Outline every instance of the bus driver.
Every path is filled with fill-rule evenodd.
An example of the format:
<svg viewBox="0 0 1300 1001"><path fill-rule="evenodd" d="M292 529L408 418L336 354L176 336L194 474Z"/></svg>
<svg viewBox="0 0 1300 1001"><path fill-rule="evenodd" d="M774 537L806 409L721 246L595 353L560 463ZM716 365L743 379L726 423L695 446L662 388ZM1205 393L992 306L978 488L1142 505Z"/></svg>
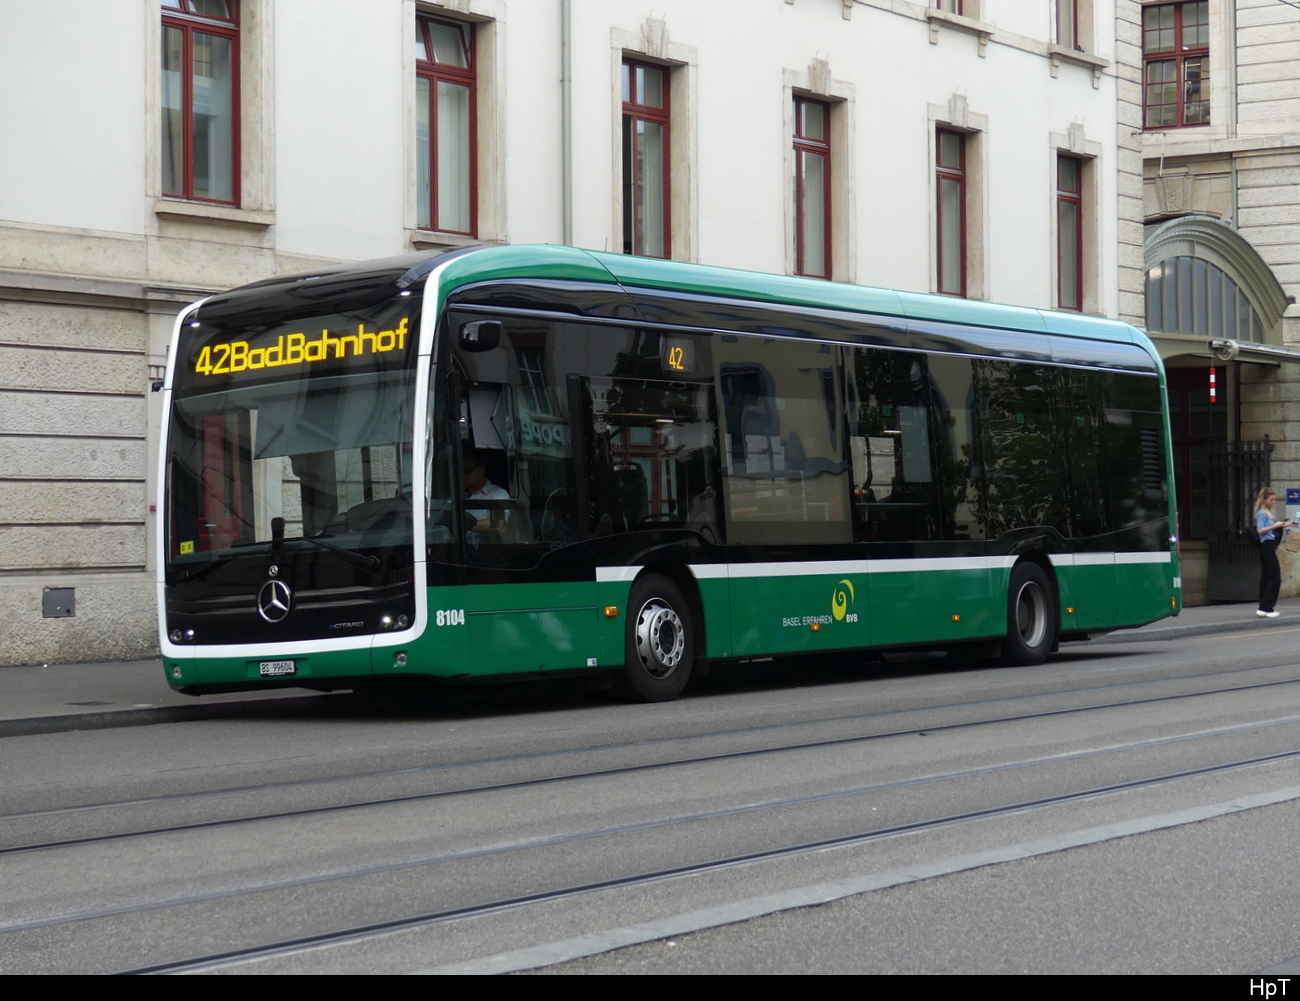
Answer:
<svg viewBox="0 0 1300 1001"><path fill-rule="evenodd" d="M464 454L463 466L464 472L465 496L470 500L478 499L506 501L510 498L507 490L491 482L487 477L485 458L481 452L476 449L467 449ZM497 532L504 524L508 513L498 509L495 513L492 509L466 507L467 529L469 518L475 519L472 530L480 532Z"/></svg>

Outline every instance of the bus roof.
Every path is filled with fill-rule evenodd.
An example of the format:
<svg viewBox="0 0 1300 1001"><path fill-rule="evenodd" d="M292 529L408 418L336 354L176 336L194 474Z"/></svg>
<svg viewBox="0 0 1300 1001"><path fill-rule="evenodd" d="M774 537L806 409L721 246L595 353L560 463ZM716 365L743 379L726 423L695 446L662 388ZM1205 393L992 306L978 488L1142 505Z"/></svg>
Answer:
<svg viewBox="0 0 1300 1001"><path fill-rule="evenodd" d="M1087 315L976 301L956 297L887 290L860 285L647 258L551 245L523 245L485 248L450 259L439 281L445 291L483 281L528 278L606 283L752 301L788 306L846 310L859 313L1134 344L1159 357L1145 333L1122 321ZM440 263L436 256L425 264L430 269Z"/></svg>
<svg viewBox="0 0 1300 1001"><path fill-rule="evenodd" d="M409 254L387 259L324 266L313 271L264 279L212 297L203 306L208 313L246 309L269 294L306 298L361 292L395 283L404 289L440 267L439 283L442 293L481 282L528 279L602 284L629 289L641 288L798 308L840 310L867 315L927 321L1137 345L1158 362L1159 354L1145 333L1122 321L1087 315L984 302L956 297L889 290L860 285L647 258L554 245L519 245Z"/></svg>

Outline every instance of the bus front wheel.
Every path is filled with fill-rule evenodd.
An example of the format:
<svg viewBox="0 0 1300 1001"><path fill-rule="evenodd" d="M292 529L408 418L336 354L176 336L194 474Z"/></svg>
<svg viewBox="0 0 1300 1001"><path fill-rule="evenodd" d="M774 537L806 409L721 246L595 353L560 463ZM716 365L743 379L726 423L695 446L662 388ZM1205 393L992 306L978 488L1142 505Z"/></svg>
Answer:
<svg viewBox="0 0 1300 1001"><path fill-rule="evenodd" d="M650 575L639 579L632 588L627 610L625 665L619 686L625 695L647 702L667 701L676 698L688 682L693 665L694 651L689 605L678 587L666 577Z"/></svg>
<svg viewBox="0 0 1300 1001"><path fill-rule="evenodd" d="M1007 636L1003 644L1003 660L1011 666L1030 666L1042 663L1055 646L1057 629L1054 594L1046 572L1037 564L1025 562L1013 567L1008 595Z"/></svg>

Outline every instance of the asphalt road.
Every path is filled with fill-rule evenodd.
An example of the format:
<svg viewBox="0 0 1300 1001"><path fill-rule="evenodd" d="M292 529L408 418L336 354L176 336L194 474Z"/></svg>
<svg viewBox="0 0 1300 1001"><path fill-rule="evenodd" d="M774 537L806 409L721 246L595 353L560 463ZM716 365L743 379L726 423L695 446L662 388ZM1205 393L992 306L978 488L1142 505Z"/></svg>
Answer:
<svg viewBox="0 0 1300 1001"><path fill-rule="evenodd" d="M0 972L753 972L1145 972L1290 974L1300 953L1297 865L1291 843L1300 807L1300 627L1067 647L1048 664L1032 669L983 668L938 657L889 657L883 665L822 662L722 670L674 704L625 706L603 693L551 688L500 689L434 702L372 707L344 698L310 699L223 719L0 737Z"/></svg>

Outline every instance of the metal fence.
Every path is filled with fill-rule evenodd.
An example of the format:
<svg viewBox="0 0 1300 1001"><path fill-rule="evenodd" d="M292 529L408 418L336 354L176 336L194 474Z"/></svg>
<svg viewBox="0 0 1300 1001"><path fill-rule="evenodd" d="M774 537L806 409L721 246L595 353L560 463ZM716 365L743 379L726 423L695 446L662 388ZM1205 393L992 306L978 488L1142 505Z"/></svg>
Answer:
<svg viewBox="0 0 1300 1001"><path fill-rule="evenodd" d="M1257 598L1259 583L1259 559L1257 549L1246 537L1245 531L1254 524L1253 504L1257 492L1270 481L1270 457L1273 446L1266 435L1262 440L1228 442L1214 446L1209 453L1208 508L1212 529L1209 535L1207 597L1209 601L1248 601Z"/></svg>

